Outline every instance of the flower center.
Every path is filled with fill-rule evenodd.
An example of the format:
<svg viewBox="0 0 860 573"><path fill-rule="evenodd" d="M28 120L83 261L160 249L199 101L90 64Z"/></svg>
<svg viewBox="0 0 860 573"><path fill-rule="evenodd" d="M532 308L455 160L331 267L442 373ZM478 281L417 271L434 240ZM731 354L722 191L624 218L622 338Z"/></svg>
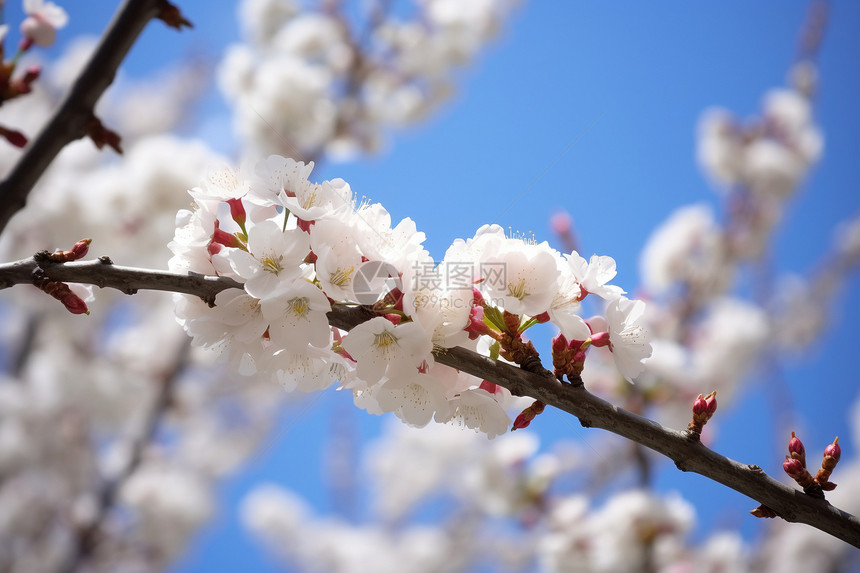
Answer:
<svg viewBox="0 0 860 573"><path fill-rule="evenodd" d="M519 300L523 300L529 293L526 292L526 279L522 279L517 283L508 283L508 295L518 299Z"/></svg>
<svg viewBox="0 0 860 573"><path fill-rule="evenodd" d="M308 306L309 299L306 297L296 297L288 301L288 305L293 314L300 317L304 316L309 310L309 304Z"/></svg>
<svg viewBox="0 0 860 573"><path fill-rule="evenodd" d="M315 200L317 195L315 191L307 195L301 205L303 209L308 209L315 204Z"/></svg>
<svg viewBox="0 0 860 573"><path fill-rule="evenodd" d="M282 269L280 262L281 262L281 256L276 259L272 257L265 257L261 262L264 269L269 272L273 273L277 275Z"/></svg>
<svg viewBox="0 0 860 573"><path fill-rule="evenodd" d="M374 345L378 347L383 348L396 344L397 338L389 331L385 330L380 333L374 335Z"/></svg>
<svg viewBox="0 0 860 573"><path fill-rule="evenodd" d="M639 325L635 325L631 326L627 326L618 334L626 343L638 345L644 344L643 340L644 336L644 329Z"/></svg>
<svg viewBox="0 0 860 573"><path fill-rule="evenodd" d="M330 282L337 286L342 286L350 282L352 273L354 272L354 267L351 267L347 269L338 268L336 272L332 273L330 277Z"/></svg>

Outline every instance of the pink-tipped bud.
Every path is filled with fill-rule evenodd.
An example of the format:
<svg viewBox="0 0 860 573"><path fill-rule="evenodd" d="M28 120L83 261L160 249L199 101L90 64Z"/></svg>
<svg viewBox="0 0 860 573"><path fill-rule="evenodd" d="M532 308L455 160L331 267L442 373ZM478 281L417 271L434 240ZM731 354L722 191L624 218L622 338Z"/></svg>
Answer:
<svg viewBox="0 0 860 573"><path fill-rule="evenodd" d="M788 445L788 450L791 458L799 460L804 467L806 467L805 449L801 441L796 436L794 430L791 433L791 438Z"/></svg>
<svg viewBox="0 0 860 573"><path fill-rule="evenodd" d="M800 460L786 456L783 466L784 471L793 479L797 480L802 478L806 472L804 467Z"/></svg>
<svg viewBox="0 0 860 573"><path fill-rule="evenodd" d="M495 394L495 393L500 391L499 386L487 380L483 380L479 388L488 392L491 394Z"/></svg>
<svg viewBox="0 0 860 573"><path fill-rule="evenodd" d="M479 306L473 306L470 311L469 322L464 329L468 333L471 340L475 340L484 335L492 335L492 331L488 325L484 321L484 309Z"/></svg>
<svg viewBox="0 0 860 573"><path fill-rule="evenodd" d="M695 400L693 406L693 414L696 416L701 416L707 412L707 404L704 398L704 394L699 394Z"/></svg>
<svg viewBox="0 0 860 573"><path fill-rule="evenodd" d="M511 431L528 427L533 419L543 411L546 405L540 401L535 401L518 415L513 424Z"/></svg>
<svg viewBox="0 0 860 573"><path fill-rule="evenodd" d="M473 305L482 307L485 305L485 301L479 289L473 286L472 288L473 294Z"/></svg>
<svg viewBox="0 0 860 573"><path fill-rule="evenodd" d="M841 448L838 443L838 437L836 437L833 443L827 446L824 451L824 456L833 458L834 462L838 463L841 457Z"/></svg>
<svg viewBox="0 0 860 573"><path fill-rule="evenodd" d="M78 260L84 257L88 252L88 248L92 241L93 240L88 238L77 241L70 251L72 258L71 260Z"/></svg>
<svg viewBox="0 0 860 573"><path fill-rule="evenodd" d="M693 412L694 416L701 418L703 422L708 421L717 409L716 392L713 392L706 396L699 394L693 405Z"/></svg>
<svg viewBox="0 0 860 573"><path fill-rule="evenodd" d="M553 355L560 354L568 349L568 342L563 334L559 334L554 338L552 340L552 351Z"/></svg>
<svg viewBox="0 0 860 573"><path fill-rule="evenodd" d="M41 67L38 65L30 65L27 69L22 79L23 82L29 85L36 81L40 77L41 71Z"/></svg>
<svg viewBox="0 0 860 573"><path fill-rule="evenodd" d="M236 235L228 233L220 229L220 221L216 219L214 227L214 231L212 237L212 243L222 245L226 247L241 248L242 244Z"/></svg>
<svg viewBox="0 0 860 573"><path fill-rule="evenodd" d="M611 345L610 336L609 332L599 332L591 336L591 344L596 347L605 347Z"/></svg>
<svg viewBox="0 0 860 573"><path fill-rule="evenodd" d="M56 250L48 256L49 260L59 263L65 263L81 259L87 254L89 246L92 241L93 240L88 238L80 240L73 245L72 249L68 250Z"/></svg>
<svg viewBox="0 0 860 573"><path fill-rule="evenodd" d="M571 229L572 221L571 215L565 211L561 211L552 215L550 219L550 226L555 233L562 235L569 233Z"/></svg>
<svg viewBox="0 0 860 573"><path fill-rule="evenodd" d="M75 294L70 292L71 293L64 297L61 301L69 312L73 314L85 314L89 315L90 313L86 304L80 297Z"/></svg>
<svg viewBox="0 0 860 573"><path fill-rule="evenodd" d="M22 148L26 146L28 142L27 138L21 132L0 126L0 136L6 139L11 144L16 147Z"/></svg>
<svg viewBox="0 0 860 573"><path fill-rule="evenodd" d="M709 418L714 414L717 408L716 391L712 391L709 395L705 397L707 407L707 411Z"/></svg>
<svg viewBox="0 0 860 573"><path fill-rule="evenodd" d="M242 200L238 197L233 199L227 200L227 204L229 205L231 216L236 223L244 230L246 219L246 212Z"/></svg>
<svg viewBox="0 0 860 573"><path fill-rule="evenodd" d="M390 314L384 314L383 317L394 325L399 325L402 320L402 316L398 314L388 313Z"/></svg>
<svg viewBox="0 0 860 573"><path fill-rule="evenodd" d="M545 312L540 314L533 317L538 323L542 324L550 321L551 319L548 313L549 312Z"/></svg>

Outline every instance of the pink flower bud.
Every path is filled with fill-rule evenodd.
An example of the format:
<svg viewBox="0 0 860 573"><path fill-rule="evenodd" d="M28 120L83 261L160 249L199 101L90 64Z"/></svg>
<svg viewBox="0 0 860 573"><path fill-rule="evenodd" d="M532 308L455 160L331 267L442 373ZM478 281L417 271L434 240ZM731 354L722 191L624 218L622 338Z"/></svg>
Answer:
<svg viewBox="0 0 860 573"><path fill-rule="evenodd" d="M834 462L838 462L841 457L841 448L838 443L838 437L836 437L833 443L827 446L824 451L824 456L833 458Z"/></svg>
<svg viewBox="0 0 860 573"><path fill-rule="evenodd" d="M611 345L609 332L599 332L591 336L591 344L596 347L606 347Z"/></svg>
<svg viewBox="0 0 860 573"><path fill-rule="evenodd" d="M89 315L90 313L86 304L80 297L75 294L70 292L70 293L61 299L61 301L69 312L73 314L85 314Z"/></svg>
<svg viewBox="0 0 860 573"><path fill-rule="evenodd" d="M805 469L803 465L800 460L792 458L787 456L783 464L783 469L791 478L796 480L804 476Z"/></svg>
<svg viewBox="0 0 860 573"><path fill-rule="evenodd" d="M473 286L472 288L473 292L473 305L483 307L485 303L484 299L479 289Z"/></svg>
<svg viewBox="0 0 860 573"><path fill-rule="evenodd" d="M545 409L546 404L540 401L535 401L518 415L513 424L511 431L528 427L533 419Z"/></svg>
<svg viewBox="0 0 860 573"><path fill-rule="evenodd" d="M714 391L704 398L705 400L707 408L707 413L709 418L714 414L717 408L716 391Z"/></svg>
<svg viewBox="0 0 860 573"><path fill-rule="evenodd" d="M71 253L71 260L78 260L84 257L88 252L88 248L92 241L93 240L88 238L77 241L70 251Z"/></svg>
<svg viewBox="0 0 860 573"><path fill-rule="evenodd" d="M27 68L22 80L25 84L29 85L36 81L40 77L41 71L41 67L37 65L32 65Z"/></svg>
<svg viewBox="0 0 860 573"><path fill-rule="evenodd" d="M564 352L568 349L568 342L563 334L558 334L552 341L552 351L553 355L559 355Z"/></svg>
<svg viewBox="0 0 860 573"><path fill-rule="evenodd" d="M391 313L389 314L384 314L383 317L394 325L399 325L402 320L402 316L398 314L395 314Z"/></svg>
<svg viewBox="0 0 860 573"><path fill-rule="evenodd" d="M16 147L22 148L26 146L28 142L27 138L21 132L0 126L0 135L4 138L11 144Z"/></svg>
<svg viewBox="0 0 860 573"><path fill-rule="evenodd" d="M704 398L704 394L699 394L695 400L693 406L693 414L696 416L701 416L707 412L707 404Z"/></svg>
<svg viewBox="0 0 860 573"><path fill-rule="evenodd" d="M803 466L806 467L805 449L801 441L796 436L794 431L792 431L790 440L788 446L788 450L791 457L800 461Z"/></svg>
<svg viewBox="0 0 860 573"><path fill-rule="evenodd" d="M540 314L533 317L535 319L540 323L542 324L550 321L551 319L548 313L549 312L545 312Z"/></svg>
<svg viewBox="0 0 860 573"><path fill-rule="evenodd" d="M216 218L215 227L212 237L212 243L219 244L228 247L241 248L242 244L236 236L220 229L220 222Z"/></svg>
<svg viewBox="0 0 860 573"><path fill-rule="evenodd" d="M227 200L227 204L229 205L231 216L236 223L244 230L245 229L246 215L245 209L242 200L238 198Z"/></svg>
<svg viewBox="0 0 860 573"><path fill-rule="evenodd" d="M572 223L572 217L565 211L560 211L551 216L550 221L550 226L554 232L560 235L566 234L570 232Z"/></svg>
<svg viewBox="0 0 860 573"><path fill-rule="evenodd" d="M488 392L491 394L494 394L499 391L499 386L494 383L490 382L486 380L483 380L479 388Z"/></svg>

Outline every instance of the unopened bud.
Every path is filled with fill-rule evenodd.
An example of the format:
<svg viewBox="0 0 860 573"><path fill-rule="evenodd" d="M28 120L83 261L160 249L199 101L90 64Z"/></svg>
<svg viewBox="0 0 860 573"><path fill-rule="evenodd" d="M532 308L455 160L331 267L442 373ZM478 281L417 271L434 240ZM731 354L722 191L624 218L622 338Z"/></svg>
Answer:
<svg viewBox="0 0 860 573"><path fill-rule="evenodd" d="M598 332L600 333L593 334L590 339L593 346L598 347L603 347L610 346L611 344L609 332Z"/></svg>
<svg viewBox="0 0 860 573"><path fill-rule="evenodd" d="M564 335L559 333L556 337L552 339L552 351L553 355L558 355L564 352L568 349L568 342Z"/></svg>
<svg viewBox="0 0 860 573"><path fill-rule="evenodd" d="M496 384L486 380L483 380L479 388L488 392L491 394L494 394L499 391L499 386Z"/></svg>
<svg viewBox="0 0 860 573"><path fill-rule="evenodd" d="M90 313L86 304L78 295L71 293L66 296L61 301L69 312L73 314L85 314L89 315Z"/></svg>
<svg viewBox="0 0 860 573"><path fill-rule="evenodd" d="M21 132L0 126L0 135L4 138L11 144L16 147L22 148L26 146L28 142L27 138Z"/></svg>
<svg viewBox="0 0 860 573"><path fill-rule="evenodd" d="M90 314L85 302L69 288L68 284L58 281L53 281L45 277L34 280L34 284L43 291L62 303L68 311L74 314Z"/></svg>
<svg viewBox="0 0 860 573"><path fill-rule="evenodd" d="M398 314L391 313L387 314L384 314L383 317L394 325L399 325L402 320L403 317Z"/></svg>
<svg viewBox="0 0 860 573"><path fill-rule="evenodd" d="M545 409L546 403L539 401L535 401L518 415L513 424L511 431L528 427L533 419Z"/></svg>
<svg viewBox="0 0 860 573"><path fill-rule="evenodd" d="M551 319L548 312L545 312L540 314L533 317L538 323L542 324L550 321Z"/></svg>
<svg viewBox="0 0 860 573"><path fill-rule="evenodd" d="M791 433L791 438L788 445L788 450L791 458L799 460L804 467L806 467L805 449L801 441L796 436L794 430Z"/></svg>
<svg viewBox="0 0 860 573"><path fill-rule="evenodd" d="M485 301L479 289L473 286L472 288L473 294L473 305L482 307L485 305Z"/></svg>
<svg viewBox="0 0 860 573"><path fill-rule="evenodd" d="M836 437L833 443L827 446L824 451L824 456L829 457L833 459L837 464L841 457L841 448L838 443L838 437Z"/></svg>
<svg viewBox="0 0 860 573"><path fill-rule="evenodd" d="M71 250L57 250L47 256L48 260L58 263L65 263L81 259L87 254L89 246L93 239L82 239L74 244Z"/></svg>
<svg viewBox="0 0 860 573"><path fill-rule="evenodd" d="M236 223L245 231L246 213L242 200L238 197L233 199L227 200L227 204L229 205L231 216Z"/></svg>
<svg viewBox="0 0 860 573"><path fill-rule="evenodd" d="M797 480L803 477L805 469L800 460L792 457L786 456L783 466L784 471L793 479Z"/></svg>
<svg viewBox="0 0 860 573"><path fill-rule="evenodd" d="M518 314L509 313L508 311L504 311L503 316L504 323L506 328L507 332L513 336L517 336L519 333L519 329L521 320Z"/></svg>

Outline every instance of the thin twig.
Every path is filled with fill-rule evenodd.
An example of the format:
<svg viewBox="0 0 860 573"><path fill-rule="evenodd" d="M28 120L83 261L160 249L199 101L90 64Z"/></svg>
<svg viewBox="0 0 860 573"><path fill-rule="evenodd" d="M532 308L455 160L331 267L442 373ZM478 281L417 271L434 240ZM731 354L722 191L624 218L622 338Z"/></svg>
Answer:
<svg viewBox="0 0 860 573"><path fill-rule="evenodd" d="M91 58L39 135L30 144L9 175L0 185L0 233L4 229L11 217L26 205L27 196L38 180L60 151L69 143L86 135L87 129L94 117L94 107L103 93L113 81L118 67L148 22L161 14L167 3L163 0L126 0L115 15Z"/></svg>
<svg viewBox="0 0 860 573"><path fill-rule="evenodd" d="M111 479L105 482L99 493L97 514L90 524L79 531L69 556L60 569L60 573L75 573L93 556L99 545L105 520L115 505L121 489L138 469L144 458L145 450L154 439L163 418L173 399L173 391L177 381L186 364L190 348L190 341L185 341L178 350L177 354L170 368L157 380L158 388L138 436L133 440L128 461L119 473Z"/></svg>
<svg viewBox="0 0 860 573"><path fill-rule="evenodd" d="M560 383L549 370L537 365L530 371L497 361L460 347L437 352L436 361L503 386L515 395L535 398L577 417L584 427L598 427L619 435L669 457L681 471L692 471L729 487L767 506L787 521L806 523L860 549L860 519L831 505L827 502L786 486L770 477L759 466L743 464L716 453L690 437L688 433L666 428L655 422L618 407L588 392L581 384ZM241 288L240 284L230 278L185 274L117 266L91 261L47 265L42 271L52 279L111 287L127 292L130 284L135 289L171 290L213 300L216 293L231 288ZM366 308L335 305L328 314L330 324L345 331L375 316ZM32 258L0 265L0 288L28 282L35 262Z"/></svg>

